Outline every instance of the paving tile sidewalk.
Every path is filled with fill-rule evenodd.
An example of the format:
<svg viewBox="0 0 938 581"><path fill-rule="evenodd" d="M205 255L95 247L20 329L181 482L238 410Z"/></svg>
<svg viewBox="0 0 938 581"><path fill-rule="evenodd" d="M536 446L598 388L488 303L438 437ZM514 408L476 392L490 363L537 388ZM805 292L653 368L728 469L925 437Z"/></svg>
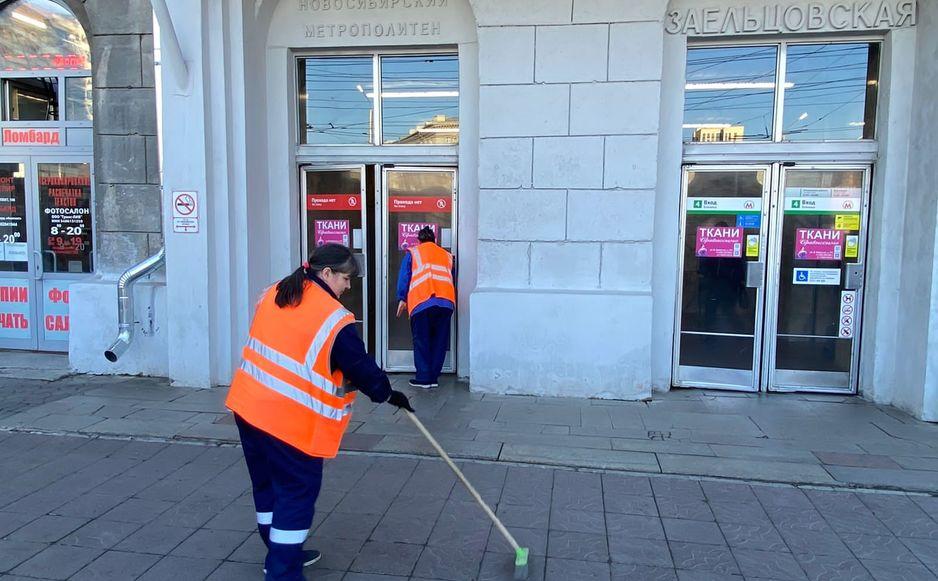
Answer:
<svg viewBox="0 0 938 581"><path fill-rule="evenodd" d="M519 540L532 550L531 581L736 580L776 579L935 580L938 566L938 497L888 492L852 492L806 489L786 485L748 484L657 475L641 476L465 460L463 469ZM233 581L262 578L263 546L255 533L248 477L239 448L215 446L0 433L0 505L0 579ZM445 465L436 459L359 454L342 456L326 464L324 484L308 546L321 549L325 556L306 578L333 581L494 581L512 579L513 555Z"/></svg>
<svg viewBox="0 0 938 581"><path fill-rule="evenodd" d="M486 395L469 392L466 385L450 381L437 390L418 392L406 386L406 377L395 377L395 387L409 393L420 416L454 457L638 472L678 474L757 481L938 492L938 425L921 422L891 407L878 406L854 397L788 394L761 395L680 389L656 395L650 403ZM0 419L0 430L219 443L237 443L236 429L223 407L226 389L196 390L169 387L164 381L148 378L71 378L62 381L88 383L82 392L48 403L33 405ZM374 405L360 397L343 448L352 451L433 455L433 451L408 422L388 405Z"/></svg>

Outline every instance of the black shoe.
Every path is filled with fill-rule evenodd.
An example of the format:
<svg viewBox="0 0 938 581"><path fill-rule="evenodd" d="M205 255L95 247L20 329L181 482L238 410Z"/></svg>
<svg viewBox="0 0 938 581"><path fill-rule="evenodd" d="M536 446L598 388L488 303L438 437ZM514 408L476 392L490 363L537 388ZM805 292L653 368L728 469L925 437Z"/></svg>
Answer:
<svg viewBox="0 0 938 581"><path fill-rule="evenodd" d="M303 567L307 567L314 564L320 560L322 556L321 552L317 550L303 550ZM266 568L262 569L265 575L267 572Z"/></svg>
<svg viewBox="0 0 938 581"><path fill-rule="evenodd" d="M317 562L321 559L322 555L320 551L316 550L303 550L303 566L307 567Z"/></svg>
<svg viewBox="0 0 938 581"><path fill-rule="evenodd" d="M413 379L408 381L409 385L416 388L429 389L433 388L438 387L438 383L420 383Z"/></svg>

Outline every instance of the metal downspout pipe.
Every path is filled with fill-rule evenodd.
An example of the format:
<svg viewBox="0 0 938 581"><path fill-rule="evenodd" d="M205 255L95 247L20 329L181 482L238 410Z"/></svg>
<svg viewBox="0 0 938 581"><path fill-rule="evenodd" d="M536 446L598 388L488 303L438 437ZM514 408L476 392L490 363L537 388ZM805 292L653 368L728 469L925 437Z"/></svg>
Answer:
<svg viewBox="0 0 938 581"><path fill-rule="evenodd" d="M165 245L158 252L126 270L118 280L118 334L114 342L104 353L105 358L112 363L117 361L127 350L134 337L134 329L135 319L133 293L134 285L140 278L153 272L165 264ZM161 57L171 72L177 93L185 95L189 93L189 68L184 58L168 7L165 0L151 0L154 14L161 30L161 38L166 41L161 43Z"/></svg>
<svg viewBox="0 0 938 581"><path fill-rule="evenodd" d="M135 283L142 277L151 273L163 265L165 261L165 246L155 254L126 270L118 280L118 328L119 332L114 342L104 353L105 358L112 363L117 361L120 357L129 347L134 335L134 319L133 288Z"/></svg>

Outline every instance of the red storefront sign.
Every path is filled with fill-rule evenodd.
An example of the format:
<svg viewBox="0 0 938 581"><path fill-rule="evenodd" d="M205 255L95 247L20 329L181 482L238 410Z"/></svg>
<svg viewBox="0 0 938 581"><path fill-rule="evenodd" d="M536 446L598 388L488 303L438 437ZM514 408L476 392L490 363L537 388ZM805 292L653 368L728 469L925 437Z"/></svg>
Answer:
<svg viewBox="0 0 938 581"><path fill-rule="evenodd" d="M2 133L3 145L7 146L11 145L30 146L61 146L61 131L57 129L8 128L4 128Z"/></svg>
<svg viewBox="0 0 938 581"><path fill-rule="evenodd" d="M45 53L41 54L0 54L0 69L7 71L67 70L90 70L90 64L86 56L79 54L62 54Z"/></svg>
<svg viewBox="0 0 938 581"><path fill-rule="evenodd" d="M346 211L355 211L361 209L361 196L358 194L307 194L307 210Z"/></svg>
<svg viewBox="0 0 938 581"><path fill-rule="evenodd" d="M451 198L448 196L423 196L419 197L411 196L391 196L389 202L389 212L398 212L451 213Z"/></svg>

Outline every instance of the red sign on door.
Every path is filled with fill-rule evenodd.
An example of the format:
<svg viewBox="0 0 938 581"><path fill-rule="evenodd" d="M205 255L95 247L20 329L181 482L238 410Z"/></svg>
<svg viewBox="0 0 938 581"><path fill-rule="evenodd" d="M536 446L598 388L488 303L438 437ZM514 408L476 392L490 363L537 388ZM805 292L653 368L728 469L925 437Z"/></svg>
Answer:
<svg viewBox="0 0 938 581"><path fill-rule="evenodd" d="M30 307L29 284L28 280L5 279L0 287L0 339L30 339L32 335L30 327Z"/></svg>
<svg viewBox="0 0 938 581"><path fill-rule="evenodd" d="M70 325L69 308L70 294L68 283L62 284L57 283L47 286L43 302L43 338L48 341L68 341Z"/></svg>
<svg viewBox="0 0 938 581"><path fill-rule="evenodd" d="M451 213L451 198L447 196L391 196L389 200L389 212L395 212Z"/></svg>
<svg viewBox="0 0 938 581"><path fill-rule="evenodd" d="M307 194L307 210L344 211L355 211L361 209L361 198L360 194Z"/></svg>

